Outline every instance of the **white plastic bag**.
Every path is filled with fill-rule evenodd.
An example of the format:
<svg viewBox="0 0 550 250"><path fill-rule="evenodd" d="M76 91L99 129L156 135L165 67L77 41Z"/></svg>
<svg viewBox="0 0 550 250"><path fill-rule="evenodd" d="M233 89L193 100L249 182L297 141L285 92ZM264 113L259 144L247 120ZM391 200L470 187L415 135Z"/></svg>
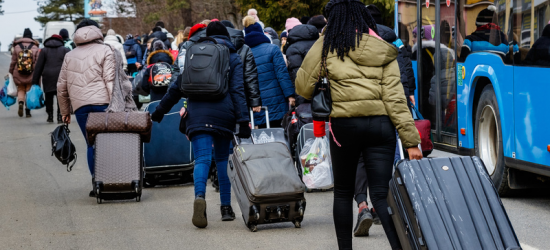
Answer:
<svg viewBox="0 0 550 250"><path fill-rule="evenodd" d="M7 90L7 94L8 96L17 97L18 94L17 87L15 84L12 74L9 74L9 82Z"/></svg>
<svg viewBox="0 0 550 250"><path fill-rule="evenodd" d="M300 163L303 169L303 180L308 189L321 189L333 187L333 178L329 144L327 137L319 137L321 138L310 139L307 141L300 155Z"/></svg>

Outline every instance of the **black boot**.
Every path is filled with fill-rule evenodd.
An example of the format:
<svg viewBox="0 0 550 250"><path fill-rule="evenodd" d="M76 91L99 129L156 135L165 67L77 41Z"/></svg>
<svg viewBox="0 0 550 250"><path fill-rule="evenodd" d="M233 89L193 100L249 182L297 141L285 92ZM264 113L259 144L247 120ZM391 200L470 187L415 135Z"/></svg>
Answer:
<svg viewBox="0 0 550 250"><path fill-rule="evenodd" d="M25 109L26 117L28 118L32 117L30 111L30 109Z"/></svg>
<svg viewBox="0 0 550 250"><path fill-rule="evenodd" d="M223 206L219 207L221 208L222 221L233 221L235 218L235 214L233 211L231 206Z"/></svg>
<svg viewBox="0 0 550 250"><path fill-rule="evenodd" d="M53 112L47 112L48 115L47 120L48 123L53 123Z"/></svg>
<svg viewBox="0 0 550 250"><path fill-rule="evenodd" d="M58 112L57 117L57 123L59 124L63 123L61 114Z"/></svg>
<svg viewBox="0 0 550 250"><path fill-rule="evenodd" d="M21 100L19 103L18 114L19 117L23 117L23 112L24 104Z"/></svg>

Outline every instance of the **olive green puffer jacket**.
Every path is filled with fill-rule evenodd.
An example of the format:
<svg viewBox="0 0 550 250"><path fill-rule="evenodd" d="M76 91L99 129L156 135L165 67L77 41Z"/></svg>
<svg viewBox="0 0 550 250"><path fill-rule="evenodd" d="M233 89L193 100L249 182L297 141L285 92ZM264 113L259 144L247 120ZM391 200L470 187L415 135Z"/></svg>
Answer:
<svg viewBox="0 0 550 250"><path fill-rule="evenodd" d="M392 45L374 36L363 34L362 39L357 47L346 56L344 61L338 59L336 53L329 53L327 61L333 106L331 117L355 117L388 115L397 129L403 144L406 148L415 147L420 143L420 137L408 108L400 78L400 73L397 61L398 50ZM323 35L313 46L305 58L302 65L297 74L295 83L296 87L296 93L308 99L312 98L315 84L319 74L322 50Z"/></svg>

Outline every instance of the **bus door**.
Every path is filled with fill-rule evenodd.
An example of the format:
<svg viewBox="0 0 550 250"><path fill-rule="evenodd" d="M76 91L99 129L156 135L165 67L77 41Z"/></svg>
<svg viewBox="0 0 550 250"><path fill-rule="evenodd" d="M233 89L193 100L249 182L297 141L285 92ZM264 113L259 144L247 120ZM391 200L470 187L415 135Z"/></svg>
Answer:
<svg viewBox="0 0 550 250"><path fill-rule="evenodd" d="M543 165L550 166L550 118L549 105L550 81L548 77L550 73L550 8L548 0L514 0L512 32L513 31L514 42L519 48L514 58L514 108L515 130L515 159Z"/></svg>
<svg viewBox="0 0 550 250"><path fill-rule="evenodd" d="M432 125L432 137L434 142L457 148L458 144L457 139L456 88L456 37L453 36L453 30L456 26L455 1L437 1L433 1L428 4L424 3L421 9L421 17L419 20L420 29L415 29L417 38L412 52L415 53L415 48L421 47L417 55L419 57L418 64L418 78L417 80L418 102L419 109L425 118L430 120Z"/></svg>

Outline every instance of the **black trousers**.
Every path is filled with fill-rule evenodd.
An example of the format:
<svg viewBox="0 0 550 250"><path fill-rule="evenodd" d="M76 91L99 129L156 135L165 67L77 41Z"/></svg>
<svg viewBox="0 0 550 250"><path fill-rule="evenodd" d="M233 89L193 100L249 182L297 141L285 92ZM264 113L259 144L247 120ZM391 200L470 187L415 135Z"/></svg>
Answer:
<svg viewBox="0 0 550 250"><path fill-rule="evenodd" d="M393 250L401 248L395 228L387 209L388 205L386 200L389 188L389 182L392 176L392 172L396 141L395 128L388 116L373 116L373 117L339 118L332 118L332 131L336 139L341 144L340 148L332 139L330 146L333 167L334 181L334 191L333 214L339 249L352 249L352 232L354 212L353 203L358 162L359 157L362 153L367 176L371 200L380 218L387 237Z"/></svg>
<svg viewBox="0 0 550 250"><path fill-rule="evenodd" d="M364 163L362 153L359 158L359 162L357 168L356 178L355 183L355 200L359 207L359 203L366 202L368 206L368 204L367 200L368 188L368 183L367 172L365 168L365 164Z"/></svg>
<svg viewBox="0 0 550 250"><path fill-rule="evenodd" d="M56 98L57 93L56 91L54 92L46 92L45 95L45 100L46 112L49 113L53 113L53 103ZM57 101L56 99L57 106L57 114L60 114L60 111L59 106Z"/></svg>

